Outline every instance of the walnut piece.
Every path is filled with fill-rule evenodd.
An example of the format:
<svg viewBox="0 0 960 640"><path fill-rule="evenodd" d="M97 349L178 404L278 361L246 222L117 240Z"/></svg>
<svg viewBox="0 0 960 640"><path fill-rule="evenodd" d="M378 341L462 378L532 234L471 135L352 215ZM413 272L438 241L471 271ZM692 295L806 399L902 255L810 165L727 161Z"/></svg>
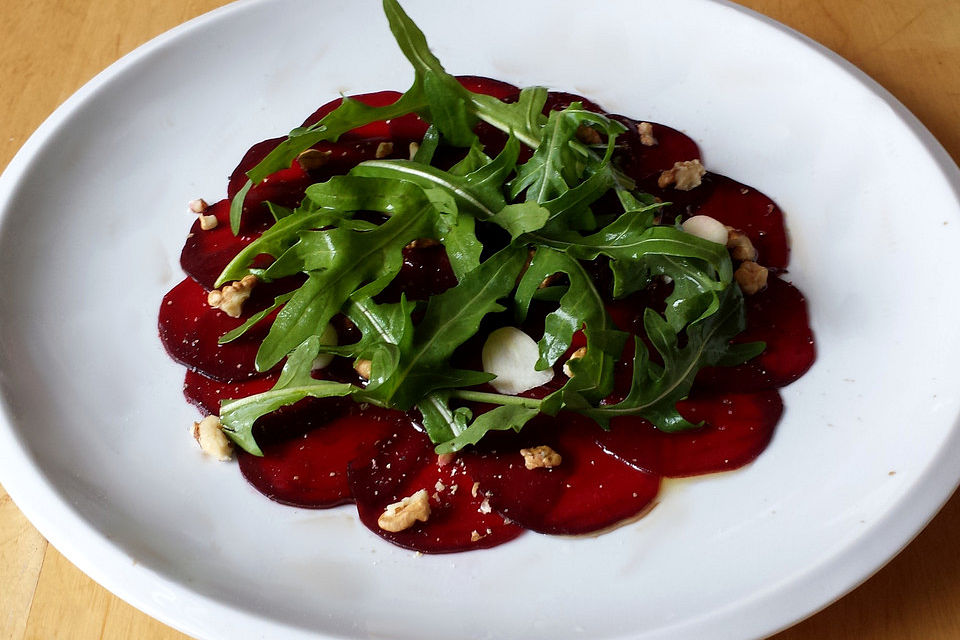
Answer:
<svg viewBox="0 0 960 640"><path fill-rule="evenodd" d="M729 250L733 259L739 261L748 261L755 262L758 257L758 253L751 241L747 235L731 227L727 227L728 233L726 245Z"/></svg>
<svg viewBox="0 0 960 640"><path fill-rule="evenodd" d="M437 240L427 237L416 239L407 244L403 249L420 249L429 248L441 244Z"/></svg>
<svg viewBox="0 0 960 640"><path fill-rule="evenodd" d="M654 146L658 144L658 140L654 137L652 124L648 122L642 122L637 124L637 131L640 137L641 144L645 146Z"/></svg>
<svg viewBox="0 0 960 640"><path fill-rule="evenodd" d="M527 449L521 449L520 452L524 459L526 469L530 470L538 468L549 468L557 466L562 462L561 456L549 446L543 445Z"/></svg>
<svg viewBox="0 0 960 640"><path fill-rule="evenodd" d="M215 215L205 215L201 213L198 217L200 225L201 230L206 231L212 230L218 226L218 220Z"/></svg>
<svg viewBox="0 0 960 640"><path fill-rule="evenodd" d="M396 532L405 530L413 526L416 521L427 522L431 512L428 495L426 489L422 489L396 503L388 505L378 519L378 526L385 531Z"/></svg>
<svg viewBox="0 0 960 640"><path fill-rule="evenodd" d="M206 212L209 207L208 203L202 199L194 199L187 204L191 212L198 214L202 214Z"/></svg>
<svg viewBox="0 0 960 640"><path fill-rule="evenodd" d="M766 287L768 276L768 269L755 262L749 261L744 261L734 273L734 277L744 294L748 295L752 295Z"/></svg>
<svg viewBox="0 0 960 640"><path fill-rule="evenodd" d="M375 152L375 158L380 159L384 158L388 156L393 153L394 146L392 142L380 142Z"/></svg>
<svg viewBox="0 0 960 640"><path fill-rule="evenodd" d="M563 366L563 371L566 376L572 378L574 374L573 373L569 366L570 361L582 358L586 355L587 349L585 346L579 348L573 352Z"/></svg>
<svg viewBox="0 0 960 640"><path fill-rule="evenodd" d="M693 160L676 162L671 169L662 172L658 180L658 186L663 189L672 184L676 190L688 191L700 185L702 177L706 174L706 170L697 158Z"/></svg>
<svg viewBox="0 0 960 640"><path fill-rule="evenodd" d="M223 432L219 417L214 415L208 415L199 422L194 422L192 432L194 439L198 442L203 453L220 461L227 461L231 459L233 454L233 445Z"/></svg>
<svg viewBox="0 0 960 640"><path fill-rule="evenodd" d="M594 129L586 125L579 125L576 131L576 136L582 143L590 145L597 145L602 143L602 139L599 133Z"/></svg>
<svg viewBox="0 0 960 640"><path fill-rule="evenodd" d="M416 142L410 142L408 146L409 159L413 161L420 148L420 144Z"/></svg>
<svg viewBox="0 0 960 640"><path fill-rule="evenodd" d="M363 379L368 380L370 379L372 371L372 361L368 359L361 359L356 360L354 364L354 369Z"/></svg>
<svg viewBox="0 0 960 640"><path fill-rule="evenodd" d="M247 275L240 280L223 286L220 290L213 290L208 295L207 302L211 307L218 308L229 316L235 318L240 317L243 303L250 297L252 290L258 281L255 275Z"/></svg>
<svg viewBox="0 0 960 640"><path fill-rule="evenodd" d="M311 148L300 153L297 157L297 161L304 171L311 171L319 169L327 164L332 153L331 151L323 151Z"/></svg>

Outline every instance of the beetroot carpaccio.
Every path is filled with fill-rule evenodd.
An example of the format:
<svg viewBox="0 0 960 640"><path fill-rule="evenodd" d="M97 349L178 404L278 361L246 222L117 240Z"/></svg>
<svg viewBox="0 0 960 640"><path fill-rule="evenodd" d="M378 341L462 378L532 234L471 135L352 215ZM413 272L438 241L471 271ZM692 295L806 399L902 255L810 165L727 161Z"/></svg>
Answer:
<svg viewBox="0 0 960 640"><path fill-rule="evenodd" d="M204 451L224 458L233 443L243 476L258 490L279 503L306 508L330 508L353 502L365 527L395 545L426 553L447 553L498 546L529 530L547 534L585 534L604 530L642 515L654 504L662 479L732 470L755 460L770 442L784 409L778 389L800 378L816 356L803 295L783 278L790 259L783 214L771 199L749 186L705 170L694 140L669 126L608 113L583 96L518 87L485 77L447 77L399 6L384 2L398 42L417 69L417 81L406 94L387 91L334 100L315 111L291 136L253 144L231 176L224 201L190 203L197 216L180 256L187 277L162 299L159 317L160 337L170 356L187 368L183 394L206 416L194 431Z"/></svg>

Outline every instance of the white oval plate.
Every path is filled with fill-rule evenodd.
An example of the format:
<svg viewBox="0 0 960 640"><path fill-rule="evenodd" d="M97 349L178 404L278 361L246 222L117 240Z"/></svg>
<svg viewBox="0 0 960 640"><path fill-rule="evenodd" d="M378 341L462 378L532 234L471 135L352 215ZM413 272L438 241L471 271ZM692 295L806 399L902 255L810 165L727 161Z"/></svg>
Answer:
<svg viewBox="0 0 960 640"><path fill-rule="evenodd" d="M177 257L191 218L184 204L193 197L222 198L227 175L250 144L286 131L336 93L407 87L412 74L394 46L377 3L256 0L232 5L173 30L113 65L64 104L31 138L0 178L0 393L0 480L29 518L70 560L133 605L190 634L204 638L649 638L751 637L772 632L823 606L867 577L915 535L951 493L959 475L957 297L943 294L940 275L960 272L959 172L928 132L894 99L846 62L779 25L728 4L703 0L612 0L589 10L575 0L406 3L449 70L578 91L610 109L683 128L702 145L707 166L768 192L787 211L794 244L790 276L808 296L820 355L812 371L784 391L787 411L769 451L742 471L674 484L651 514L637 523L596 538L570 539L529 534L496 550L423 558L391 546L364 530L350 507L321 512L280 507L251 490L234 467L203 460L186 431L197 414L181 398L182 369L167 358L157 339L156 313L162 294L182 277Z"/></svg>

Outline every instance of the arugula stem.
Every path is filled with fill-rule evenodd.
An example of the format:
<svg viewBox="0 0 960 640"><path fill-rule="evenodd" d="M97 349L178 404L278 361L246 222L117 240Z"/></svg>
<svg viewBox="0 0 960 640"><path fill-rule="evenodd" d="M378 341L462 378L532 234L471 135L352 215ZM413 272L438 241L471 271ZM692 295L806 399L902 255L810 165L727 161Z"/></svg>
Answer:
<svg viewBox="0 0 960 640"><path fill-rule="evenodd" d="M448 394L452 398L490 404L522 406L521 407L540 410L543 401L537 399L492 393L464 390L453 390Z"/></svg>

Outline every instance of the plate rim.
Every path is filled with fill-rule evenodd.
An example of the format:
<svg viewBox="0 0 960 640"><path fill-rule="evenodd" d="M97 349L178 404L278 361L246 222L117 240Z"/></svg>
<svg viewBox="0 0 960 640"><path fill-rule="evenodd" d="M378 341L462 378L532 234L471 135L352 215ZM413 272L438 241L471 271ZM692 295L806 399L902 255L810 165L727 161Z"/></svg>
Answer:
<svg viewBox="0 0 960 640"><path fill-rule="evenodd" d="M230 615L230 626L258 633L283 631L287 638L333 637L251 613L229 603L212 598L135 561L67 503L38 464L15 429L6 395L0 395L0 482L17 507L54 547L91 578L131 605L175 629L191 635L205 635L210 630L174 613L175 607L150 597L161 589L203 604L218 618ZM960 485L960 469L951 472L949 462L960 456L960 416L956 417L944 442L910 489L860 536L801 575L792 575L747 599L731 603L710 615L710 628L717 630L718 621L726 629L732 619L737 618L737 628L753 637L769 635L789 627L823 609L859 586L887 564L925 528ZM284 0L236 0L167 30L129 52L105 68L58 106L29 137L0 175L0 235L6 231L8 204L45 143L93 94L125 70L191 32L232 13ZM876 81L840 55L807 36L771 18L728 0L699 0L733 10L792 39L821 56L894 110L896 117L906 126L940 169L943 178L960 202L960 170L942 145L911 111ZM703 617L656 629L656 635L667 637L674 633L691 634L706 627ZM843 572L836 571L836 559L842 557L846 560Z"/></svg>

